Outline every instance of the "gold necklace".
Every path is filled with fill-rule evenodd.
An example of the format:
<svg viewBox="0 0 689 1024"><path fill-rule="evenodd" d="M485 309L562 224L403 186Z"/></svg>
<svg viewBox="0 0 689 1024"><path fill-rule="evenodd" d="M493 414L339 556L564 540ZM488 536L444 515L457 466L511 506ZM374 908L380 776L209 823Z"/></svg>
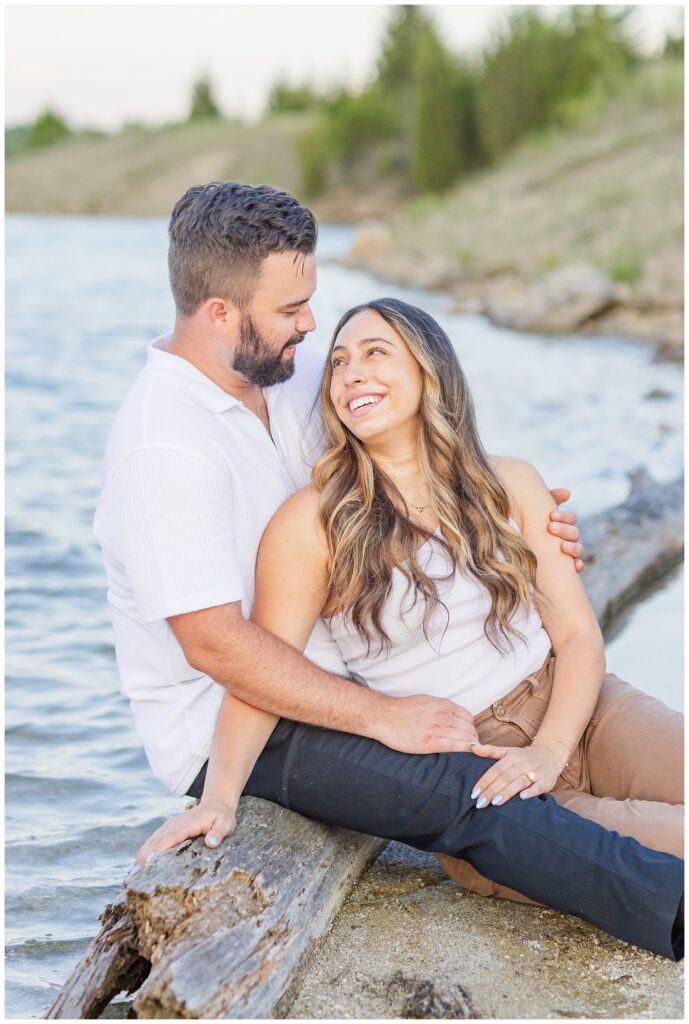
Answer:
<svg viewBox="0 0 689 1024"><path fill-rule="evenodd" d="M408 499L403 495L402 496L405 502L414 509L420 514L426 509L432 507L432 502L419 506L415 504Z"/></svg>

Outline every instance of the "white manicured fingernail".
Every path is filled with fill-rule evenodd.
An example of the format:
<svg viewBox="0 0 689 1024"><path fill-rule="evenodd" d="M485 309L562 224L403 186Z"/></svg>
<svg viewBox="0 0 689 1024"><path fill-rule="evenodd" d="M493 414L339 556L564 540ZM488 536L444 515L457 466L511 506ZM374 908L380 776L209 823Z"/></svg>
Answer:
<svg viewBox="0 0 689 1024"><path fill-rule="evenodd" d="M156 852L153 851L148 853L145 859L146 862L150 862L155 860L157 855Z"/></svg>
<svg viewBox="0 0 689 1024"><path fill-rule="evenodd" d="M498 795L492 799L491 804L494 805L498 805L502 803L503 801L503 796L499 794L500 795Z"/></svg>
<svg viewBox="0 0 689 1024"><path fill-rule="evenodd" d="M481 792L481 790L479 787L475 787L471 794L471 799L477 799Z"/></svg>
<svg viewBox="0 0 689 1024"><path fill-rule="evenodd" d="M476 805L477 808L480 809L486 806L488 802L487 798L484 796L479 799Z"/></svg>
<svg viewBox="0 0 689 1024"><path fill-rule="evenodd" d="M521 791L519 795L521 799L526 799L530 798L531 794L527 791Z"/></svg>
<svg viewBox="0 0 689 1024"><path fill-rule="evenodd" d="M134 863L128 868L127 875L132 875L137 873L140 871L140 867L138 864Z"/></svg>
<svg viewBox="0 0 689 1024"><path fill-rule="evenodd" d="M213 835L207 836L207 843L214 847L218 846L220 841L218 837Z"/></svg>

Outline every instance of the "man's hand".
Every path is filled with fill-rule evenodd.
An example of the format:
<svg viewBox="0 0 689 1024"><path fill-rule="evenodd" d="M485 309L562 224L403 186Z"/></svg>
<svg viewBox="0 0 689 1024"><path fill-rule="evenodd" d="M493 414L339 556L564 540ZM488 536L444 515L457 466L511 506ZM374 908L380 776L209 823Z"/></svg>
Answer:
<svg viewBox="0 0 689 1024"><path fill-rule="evenodd" d="M479 740L473 721L473 716L464 708L449 700L423 695L407 697L388 698L390 704L386 709L384 719L375 731L374 738L392 749L411 754L441 753L471 750L471 745Z"/></svg>
<svg viewBox="0 0 689 1024"><path fill-rule="evenodd" d="M578 542L580 534L577 524L577 518L575 513L557 508L551 513L548 531L561 538L561 551L574 559L576 571L581 572L585 566L581 556L585 548ZM558 506L569 500L571 493L568 489L559 488L549 490Z"/></svg>
<svg viewBox="0 0 689 1024"><path fill-rule="evenodd" d="M129 873L136 871L143 863L154 859L157 854L172 848L187 839L205 834L205 844L211 848L217 848L222 840L233 832L236 826L235 807L216 801L202 801L200 803L171 818L158 828L138 851Z"/></svg>

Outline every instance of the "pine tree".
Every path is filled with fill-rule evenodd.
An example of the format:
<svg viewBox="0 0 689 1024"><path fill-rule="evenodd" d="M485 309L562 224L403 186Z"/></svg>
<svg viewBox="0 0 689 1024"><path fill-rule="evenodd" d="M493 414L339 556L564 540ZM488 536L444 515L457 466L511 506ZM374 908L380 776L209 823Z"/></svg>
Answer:
<svg viewBox="0 0 689 1024"><path fill-rule="evenodd" d="M72 134L70 129L64 120L54 111L47 108L35 121L30 128L28 138L28 147L37 148L55 143L67 138Z"/></svg>
<svg viewBox="0 0 689 1024"><path fill-rule="evenodd" d="M192 92L190 112L188 118L189 122L208 119L220 119L221 113L213 95L211 83L207 76L196 81L193 86Z"/></svg>
<svg viewBox="0 0 689 1024"><path fill-rule="evenodd" d="M444 190L456 180L462 166L461 113L458 107L459 91L458 68L455 60L442 45L436 36L429 34L423 41L419 50L415 67L415 98L412 131L412 179L416 188L423 192L435 192Z"/></svg>

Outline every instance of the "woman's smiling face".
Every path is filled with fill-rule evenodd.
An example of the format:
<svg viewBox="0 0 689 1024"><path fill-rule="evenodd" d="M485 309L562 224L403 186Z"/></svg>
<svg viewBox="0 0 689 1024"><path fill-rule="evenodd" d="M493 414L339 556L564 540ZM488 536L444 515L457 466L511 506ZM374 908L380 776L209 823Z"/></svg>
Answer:
<svg viewBox="0 0 689 1024"><path fill-rule="evenodd" d="M339 332L330 355L332 368L330 397L338 417L347 428L364 443L406 433L405 428L416 428L423 385L423 372L401 336L374 310L366 309L352 317Z"/></svg>

